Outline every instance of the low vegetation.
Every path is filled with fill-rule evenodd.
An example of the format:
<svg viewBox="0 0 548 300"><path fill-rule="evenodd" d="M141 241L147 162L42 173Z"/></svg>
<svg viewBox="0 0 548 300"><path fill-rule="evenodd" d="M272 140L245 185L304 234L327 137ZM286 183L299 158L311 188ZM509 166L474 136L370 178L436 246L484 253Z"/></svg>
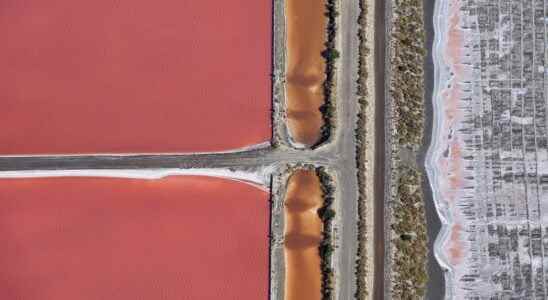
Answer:
<svg viewBox="0 0 548 300"><path fill-rule="evenodd" d="M390 93L395 105L395 112L397 132L397 137L400 144L408 146L420 145L423 137L424 117L424 104L423 65L425 53L425 38L422 0L393 0L393 6L392 51L391 66L392 82Z"/></svg>
<svg viewBox="0 0 548 300"><path fill-rule="evenodd" d="M331 137L334 127L334 117L335 107L334 103L336 95L336 88L335 84L336 80L336 62L340 55L336 47L337 21L338 12L336 0L326 0L326 11L327 23L325 49L322 53L322 55L326 62L326 71L325 69L326 78L323 85L324 93L324 103L320 108L323 118L324 124L321 129L321 135L319 141L311 148L314 148L328 141Z"/></svg>
<svg viewBox="0 0 548 300"><path fill-rule="evenodd" d="M403 166L398 168L398 175L397 198L393 207L394 216L396 221L392 225L392 229L396 233L393 237L393 241L395 248L395 254L393 264L395 274L393 280L393 298L398 299L423 299L425 292L425 288L427 280L427 274L425 266L427 262L427 238L424 206L421 188L421 176L420 172L413 168Z"/></svg>
<svg viewBox="0 0 548 300"><path fill-rule="evenodd" d="M404 148L409 149L415 158L423 142L424 118L424 74L425 38L423 15L423 0L392 0L392 7L393 11L391 32L390 83L390 94L392 101L394 120L392 126L393 138L397 151L392 156L392 171L396 178L396 186L392 196L393 202L390 209L392 234L391 239L392 267L390 271L392 282L391 294L393 299L422 299L425 293L427 280L427 273L426 269L428 249L427 243L426 220L422 190L421 172L414 161L405 160L400 157L399 151Z"/></svg>
<svg viewBox="0 0 548 300"><path fill-rule="evenodd" d="M334 185L331 176L327 173L323 167L316 168L316 173L320 180L323 196L323 206L318 210L318 214L323 223L323 236L319 248L319 252L321 260L322 282L322 300L333 299L334 274L332 266L333 242L331 233L332 231L332 223L335 216L335 212L332 208L334 189Z"/></svg>
<svg viewBox="0 0 548 300"><path fill-rule="evenodd" d="M366 168L366 130L367 114L366 114L368 90L367 84L368 74L366 59L370 51L367 46L366 34L367 26L367 16L368 10L366 0L360 0L359 30L358 33L360 43L359 53L358 78L357 82L358 98L360 109L358 113L358 122L356 132L356 156L359 199L358 200L358 248L356 273L357 279L357 290L355 295L357 299L364 299L368 296L366 277L367 279L367 239L366 214L366 201L368 200L366 196L366 180L365 176Z"/></svg>

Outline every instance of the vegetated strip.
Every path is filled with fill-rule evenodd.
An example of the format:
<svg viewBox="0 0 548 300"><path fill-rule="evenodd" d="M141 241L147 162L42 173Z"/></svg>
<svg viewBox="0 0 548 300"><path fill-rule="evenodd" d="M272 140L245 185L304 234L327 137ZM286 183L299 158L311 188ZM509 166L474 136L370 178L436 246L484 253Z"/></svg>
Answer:
<svg viewBox="0 0 548 300"><path fill-rule="evenodd" d="M337 4L338 0L325 0L326 2L327 31L327 36L325 44L326 48L322 53L322 57L326 60L326 77L323 84L324 94L324 103L320 108L324 122L321 128L321 133L320 138L316 144L311 148L315 148L327 142L331 139L335 124L334 120L335 112L336 80L336 62L340 55L340 54L336 48L337 24L337 18L339 15Z"/></svg>
<svg viewBox="0 0 548 300"><path fill-rule="evenodd" d="M421 145L423 137L424 121L424 72L423 67L425 52L425 34L423 18L423 6L421 0L395 0L393 25L392 35L394 51L391 61L392 77L390 93L394 102L397 120L396 124L397 130L397 135L400 145L407 146L415 149Z"/></svg>
<svg viewBox="0 0 548 300"><path fill-rule="evenodd" d="M398 299L420 299L424 297L427 278L426 264L427 260L427 247L426 222L423 195L421 189L421 173L416 165L417 152L423 140L424 114L424 75L425 37L422 0L393 0L392 5L393 13L391 37L392 54L390 60L390 94L395 122L392 129L399 149L392 157L392 167L396 180L390 184L396 184L395 192L392 196L393 203L390 208L392 261L391 266L391 289L392 297ZM400 155L402 150L412 153L405 158Z"/></svg>
<svg viewBox="0 0 548 300"><path fill-rule="evenodd" d="M370 50L367 46L366 34L367 26L367 12L368 14L367 0L359 0L360 12L358 20L359 26L358 34L359 42L359 52L357 90L359 104L358 121L355 135L356 137L356 157L358 185L358 248L356 268L357 288L355 297L358 299L364 299L368 295L367 286L367 250L366 246L367 242L366 211L366 201L368 200L366 196L366 153L367 149L366 138L366 127L367 117L366 110L368 103L367 99L368 93L367 79L369 75L367 69L366 58L369 56Z"/></svg>
<svg viewBox="0 0 548 300"><path fill-rule="evenodd" d="M321 261L322 281L322 299L333 299L334 273L332 266L332 255L334 250L332 236L332 223L335 216L335 212L332 208L334 189L334 184L331 176L327 172L324 167L316 167L316 173L320 180L323 197L323 206L318 210L318 214L323 223L322 239L319 248L319 252Z"/></svg>
<svg viewBox="0 0 548 300"><path fill-rule="evenodd" d="M396 251L394 255L394 280L392 288L394 298L401 299L406 299L423 298L425 293L425 287L427 282L426 261L428 251L424 205L421 187L422 187L421 173L416 168L400 165L398 168L398 175L397 198L393 207L393 216L396 221L391 227L397 234L393 239Z"/></svg>

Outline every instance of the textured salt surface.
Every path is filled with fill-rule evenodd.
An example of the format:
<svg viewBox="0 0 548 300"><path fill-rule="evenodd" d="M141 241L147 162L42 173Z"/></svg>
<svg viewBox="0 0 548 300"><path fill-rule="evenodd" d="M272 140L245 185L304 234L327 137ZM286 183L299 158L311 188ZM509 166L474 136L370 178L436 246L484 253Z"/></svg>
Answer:
<svg viewBox="0 0 548 300"><path fill-rule="evenodd" d="M435 84L433 100L434 118L432 142L427 159L427 167L438 211L444 225L435 243L435 252L440 264L447 268L446 283L447 299L543 299L547 298L548 242L548 205L548 144L547 137L545 61L546 49L546 19L547 3L543 1L479 1L441 0L436 2L434 19L436 38L434 46Z"/></svg>

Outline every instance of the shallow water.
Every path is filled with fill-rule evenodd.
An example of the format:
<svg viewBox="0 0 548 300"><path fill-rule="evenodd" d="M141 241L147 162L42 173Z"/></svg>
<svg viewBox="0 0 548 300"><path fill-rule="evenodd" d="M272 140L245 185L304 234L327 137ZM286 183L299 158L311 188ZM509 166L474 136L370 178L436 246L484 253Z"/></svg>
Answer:
<svg viewBox="0 0 548 300"><path fill-rule="evenodd" d="M321 279L320 258L318 248L322 238L323 222L319 217L317 211L323 205L323 200L320 180L314 170L297 170L289 178L285 200L285 239L284 243L285 259L285 300L321 299Z"/></svg>
<svg viewBox="0 0 548 300"><path fill-rule="evenodd" d="M318 110L324 103L323 83L325 79L325 60L320 53L325 49L327 17L325 15L326 9L324 0L287 0L285 9L287 24L287 50L286 83L287 115L289 131L294 142L310 147L319 141L323 122L322 113Z"/></svg>

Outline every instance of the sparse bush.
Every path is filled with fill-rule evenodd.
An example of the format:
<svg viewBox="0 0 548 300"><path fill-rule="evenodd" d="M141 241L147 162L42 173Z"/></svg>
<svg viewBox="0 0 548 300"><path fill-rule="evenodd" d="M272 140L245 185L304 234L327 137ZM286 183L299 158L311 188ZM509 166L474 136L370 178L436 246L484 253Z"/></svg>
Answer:
<svg viewBox="0 0 548 300"><path fill-rule="evenodd" d="M320 130L320 138L316 144L312 146L313 149L325 143L331 138L334 126L334 115L335 107L334 103L335 99L336 63L336 61L340 54L336 48L336 42L335 44L337 30L336 19L338 15L336 0L326 0L326 10L325 14L327 18L327 23L325 49L321 54L326 63L326 68L325 72L326 78L323 84L324 98L324 103L320 108L321 113L322 111L323 124Z"/></svg>
<svg viewBox="0 0 548 300"><path fill-rule="evenodd" d="M367 81L369 75L367 70L366 59L370 51L367 47L366 32L368 8L366 0L360 0L360 12L358 20L359 26L358 34L359 42L359 54L357 88L357 92L359 107L357 126L355 135L356 139L356 158L358 186L358 243L356 267L357 289L355 295L356 299L364 299L368 296L367 285L367 249L366 202L373 200L366 197L366 180L365 176L366 168L366 130L367 114L366 114L368 90Z"/></svg>
<svg viewBox="0 0 548 300"><path fill-rule="evenodd" d="M327 60L329 61L331 60L333 61L339 58L340 57L340 53L335 49L329 48L322 52L322 56Z"/></svg>
<svg viewBox="0 0 548 300"><path fill-rule="evenodd" d="M398 142L404 146L414 147L421 144L423 136L424 118L424 72L423 68L425 52L425 38L422 0L397 0L394 6L394 17L391 37L393 48L393 54L391 58L391 83L390 94L394 102L397 134Z"/></svg>
<svg viewBox="0 0 548 300"><path fill-rule="evenodd" d="M393 209L393 213L395 221L391 226L397 235L392 241L395 248L395 255L393 259L393 276L392 297L398 299L420 299L424 296L426 283L428 278L426 268L428 248L427 247L427 237L424 206L421 187L421 175L419 171L413 168L404 166L398 167L398 176L397 197Z"/></svg>
<svg viewBox="0 0 548 300"><path fill-rule="evenodd" d="M331 207L334 199L333 197L334 187L331 176L326 171L324 167L317 167L316 172L321 184L323 199L323 206L318 210L318 214L323 223L323 236L318 249L321 261L322 281L322 299L332 299L334 273L331 264L332 254L334 250L331 233L332 229L332 221L335 216L335 212Z"/></svg>

